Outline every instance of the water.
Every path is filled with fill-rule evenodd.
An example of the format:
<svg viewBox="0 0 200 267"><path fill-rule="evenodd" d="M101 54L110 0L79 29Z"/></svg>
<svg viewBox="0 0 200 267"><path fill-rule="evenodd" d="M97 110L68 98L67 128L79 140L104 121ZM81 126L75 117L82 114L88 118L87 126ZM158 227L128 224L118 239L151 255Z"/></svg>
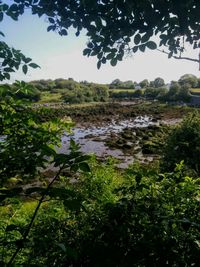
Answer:
<svg viewBox="0 0 200 267"><path fill-rule="evenodd" d="M72 135L66 134L62 137L62 144L59 150L60 153L67 153L69 149L69 141L71 137L76 143L80 144L82 152L88 154L94 153L97 157L101 158L105 158L111 156L117 158L120 162L118 166L124 168L129 164L133 163L133 156L126 155L119 149L111 149L107 147L104 141L107 138L112 134L120 133L123 129L128 128L148 127L150 125L158 125L158 122L153 122L152 119L154 118L147 116L139 116L134 119L119 121L112 120L112 122L105 124L100 127L91 126L87 128L83 126L79 127L74 127ZM138 154L138 159L142 155Z"/></svg>

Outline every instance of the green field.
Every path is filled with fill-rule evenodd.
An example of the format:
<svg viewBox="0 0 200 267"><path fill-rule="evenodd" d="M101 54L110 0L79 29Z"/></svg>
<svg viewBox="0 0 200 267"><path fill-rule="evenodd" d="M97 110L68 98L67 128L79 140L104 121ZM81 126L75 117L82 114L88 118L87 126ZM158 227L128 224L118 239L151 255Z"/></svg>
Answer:
<svg viewBox="0 0 200 267"><path fill-rule="evenodd" d="M200 88L194 88L190 89L190 92L193 93L200 93Z"/></svg>
<svg viewBox="0 0 200 267"><path fill-rule="evenodd" d="M120 89L109 89L109 92L118 92L116 93L121 92L133 92L136 90L134 89L122 89L118 88Z"/></svg>

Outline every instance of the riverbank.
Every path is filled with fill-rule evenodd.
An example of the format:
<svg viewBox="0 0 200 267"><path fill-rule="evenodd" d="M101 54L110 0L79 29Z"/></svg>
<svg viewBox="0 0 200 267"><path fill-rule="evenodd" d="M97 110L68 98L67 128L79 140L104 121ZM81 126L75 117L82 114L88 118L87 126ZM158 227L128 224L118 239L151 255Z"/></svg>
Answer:
<svg viewBox="0 0 200 267"><path fill-rule="evenodd" d="M60 152L67 153L69 146L69 142L70 138L76 141L81 147L82 152L95 154L100 160L104 160L110 156L114 157L119 161L117 166L124 168L135 161L137 161L149 163L159 158L166 134L170 131L172 125L179 123L186 114L194 109L193 108L178 106L172 106L161 104L157 102L127 102L98 104L94 106L79 106L65 107L60 114L64 114L71 117L76 123L76 127L73 128L73 134L63 136Z"/></svg>
<svg viewBox="0 0 200 267"><path fill-rule="evenodd" d="M152 117L156 120L167 120L180 119L195 109L193 107L181 106L170 105L152 101L142 101L138 100L133 102L114 102L98 103L87 105L65 105L45 106L34 108L40 115L43 121L47 120L51 120L53 118L62 118L66 116L70 117L75 123L83 124L84 126L88 127L92 125L101 126L105 123L110 122L114 119L116 121L127 119L134 119L138 116L146 116Z"/></svg>

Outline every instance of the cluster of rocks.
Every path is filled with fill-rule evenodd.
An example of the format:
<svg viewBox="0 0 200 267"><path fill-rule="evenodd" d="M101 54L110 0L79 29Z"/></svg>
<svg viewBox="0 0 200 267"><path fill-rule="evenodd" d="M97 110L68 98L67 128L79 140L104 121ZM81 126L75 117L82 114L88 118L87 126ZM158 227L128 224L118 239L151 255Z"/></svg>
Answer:
<svg viewBox="0 0 200 267"><path fill-rule="evenodd" d="M142 152L143 155L157 155L161 153L161 152L166 135L169 131L169 126L165 125L149 125L148 127L140 128L126 128L120 133L111 133L109 138L106 141L107 146L108 146L112 149L120 149L122 150L124 154L135 155L138 153Z"/></svg>

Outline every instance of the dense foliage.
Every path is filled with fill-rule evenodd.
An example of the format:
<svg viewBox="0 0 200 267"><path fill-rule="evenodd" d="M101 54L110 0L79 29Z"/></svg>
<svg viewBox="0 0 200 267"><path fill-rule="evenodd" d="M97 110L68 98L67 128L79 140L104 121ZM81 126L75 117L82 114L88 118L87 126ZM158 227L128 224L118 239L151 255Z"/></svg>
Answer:
<svg viewBox="0 0 200 267"><path fill-rule="evenodd" d="M40 118L32 109L27 106L16 104L14 100L9 100L6 102L0 102L0 133L1 137L0 144L0 172L1 178L0 185L2 186L10 179L29 179L35 177L40 171L40 169L45 167L45 164L49 162L49 158L55 156L55 151L54 146L59 144L61 135L64 131L65 127L68 127L69 122L59 121L53 121L45 123L41 123Z"/></svg>
<svg viewBox="0 0 200 267"><path fill-rule="evenodd" d="M0 95L1 99L3 99L11 97L17 100L19 99L24 101L28 101L35 102L39 101L41 97L41 92L34 86L30 84L23 82L16 81L16 82L11 85L7 84L4 84L0 85Z"/></svg>
<svg viewBox="0 0 200 267"><path fill-rule="evenodd" d="M184 175L184 165L177 165L175 170L168 173L160 173L159 169L154 167L135 164L124 171L120 172L115 168L113 160L101 163L90 157L82 155L77 145L71 140L71 147L67 154L58 154L54 147L59 145L61 133L71 124L69 120L42 122L38 112L27 106L9 100L1 103L1 141L1 162L0 169L1 179L0 198L1 202L0 213L1 217L0 230L0 256L1 266L127 266L158 266L165 265L198 266L199 240L199 180ZM183 130L185 134L190 131L190 125L196 134L199 119L195 119L196 123L191 123ZM54 173L45 172L45 166L51 162L56 168ZM193 121L190 115L186 121ZM180 139L180 147L184 147ZM190 166L186 160L186 167Z"/></svg>
<svg viewBox="0 0 200 267"><path fill-rule="evenodd" d="M194 75L190 74L186 74L182 76L181 76L178 82L179 82L180 85L185 86L189 86L187 87L193 88L198 87L198 78Z"/></svg>
<svg viewBox="0 0 200 267"><path fill-rule="evenodd" d="M95 84L85 85L80 84L79 87L72 90L66 90L66 91L62 93L62 99L67 103L75 103L94 102L103 102L108 101L109 94L108 89L108 87L104 85Z"/></svg>
<svg viewBox="0 0 200 267"><path fill-rule="evenodd" d="M139 98L143 96L143 91L139 89L135 89L137 90L125 91L127 90L116 90L116 91L114 90L110 92L110 97L113 99L130 99Z"/></svg>
<svg viewBox="0 0 200 267"><path fill-rule="evenodd" d="M178 161L184 160L185 168L189 170L193 170L197 176L200 174L200 154L199 156L200 150L200 118L198 112L193 112L186 117L181 124L175 127L175 128L168 137L165 144L164 152L163 165L166 171L172 171Z"/></svg>
<svg viewBox="0 0 200 267"><path fill-rule="evenodd" d="M63 176L60 182L64 187L50 191L51 200L43 203L34 226L32 227L29 239L25 241L23 250L16 259L14 266L121 266L187 266L198 266L199 258L199 211L199 180L183 176L181 166L177 166L176 170L169 174L159 174L156 170L136 165L129 168L123 175L116 172L111 162L108 162L104 165L100 165L94 161L90 161L91 172L79 177L76 184L70 184L70 177ZM19 198L11 201L7 201L1 209L1 230L0 235L4 245L0 247L3 260L7 261L12 253L18 240L28 222L35 207L35 201L21 203ZM35 192L33 187L29 192ZM69 199L69 193L73 200Z"/></svg>
<svg viewBox="0 0 200 267"><path fill-rule="evenodd" d="M73 142L74 152L69 155L57 155L51 144L59 144L60 127L48 123L42 124L37 114L30 113L30 109L12 102L1 102L1 125L2 133L6 138L1 140L1 186L0 193L1 205L0 242L1 265L3 266L11 260L17 248L18 253L14 259L14 266L53 266L107 266L158 266L166 264L188 266L198 266L199 242L199 179L193 179L183 175L184 166L178 166L174 172L162 174L156 169L134 165L123 173L119 173L114 167L112 161L102 164L94 160L90 160L90 170L83 161L89 158L80 154ZM72 171L63 172L52 187L43 186L48 182L49 176L41 174L41 169L30 168L46 162L45 156L50 156L56 166L66 162ZM199 133L197 113L194 117L189 116L188 119L197 123L189 123L184 127L183 132L190 132L194 127ZM29 227L38 199L45 194L34 224ZM30 183L37 178L42 178L44 185L35 187ZM74 173L79 167L88 173L80 176ZM186 151L178 160L184 158L190 152ZM24 237L26 229L30 229L28 236ZM184 143L180 139L179 146L184 148ZM76 178L76 183L71 183L74 174ZM170 150L169 155L173 160L173 155ZM188 169L188 161L185 165Z"/></svg>
<svg viewBox="0 0 200 267"><path fill-rule="evenodd" d="M134 89L135 87L135 83L132 82L134 81L128 80L130 81L125 81L125 82L118 80L120 79L116 79L112 81L109 86L110 89L120 89L118 88L123 89Z"/></svg>

